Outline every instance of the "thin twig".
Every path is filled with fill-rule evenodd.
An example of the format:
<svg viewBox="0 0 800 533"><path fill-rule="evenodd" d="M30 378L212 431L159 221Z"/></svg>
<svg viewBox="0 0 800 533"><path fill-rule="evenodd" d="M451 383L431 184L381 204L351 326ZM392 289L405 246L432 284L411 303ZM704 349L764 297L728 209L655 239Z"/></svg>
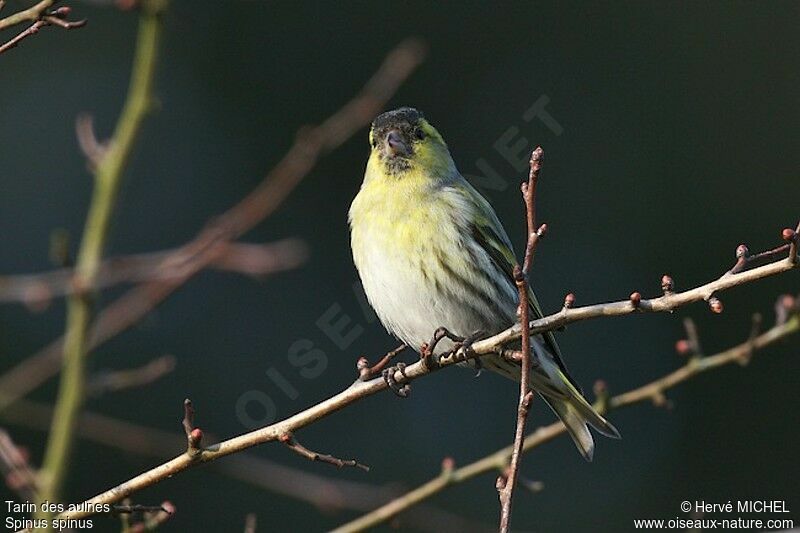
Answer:
<svg viewBox="0 0 800 533"><path fill-rule="evenodd" d="M18 301L36 309L41 309L55 297L65 296L87 291L105 289L121 283L139 283L149 281L184 279L194 268L191 262L192 258L183 256L179 248L162 251L109 258L101 263L92 279L88 280L78 274L77 269L65 268L43 273L0 276L0 303ZM256 244L237 242L227 242L219 246L216 256L210 260L208 267L223 271L235 272L254 277L261 277L298 267L304 262L308 255L307 246L302 241L289 238L270 243Z"/></svg>
<svg viewBox="0 0 800 533"><path fill-rule="evenodd" d="M610 410L653 400L668 390L701 373L739 361L743 354L754 353L800 332L800 317L796 313L791 319L783 324L779 324L755 338L714 355L695 360L691 360L678 369L657 380L633 390L596 403L595 407L603 414ZM464 482L479 475L505 468L513 452L513 446L508 446L478 460L453 470L445 472L394 500L332 531L336 533L353 533L371 528L388 521L398 514L444 490L448 487ZM524 446L526 452L538 447L566 432L566 428L560 421L546 426L538 428L527 435Z"/></svg>
<svg viewBox="0 0 800 533"><path fill-rule="evenodd" d="M202 451L200 447L203 436L202 430L194 425L195 410L190 399L184 399L184 416L182 420L182 424L187 440L187 455L191 458L195 457Z"/></svg>
<svg viewBox="0 0 800 533"><path fill-rule="evenodd" d="M347 510L365 512L398 496L398 489L391 486L378 486L336 478L331 478L283 465L244 451L223 461L213 463L208 467L216 473L242 482L252 487L305 502L324 512ZM140 456L163 458L186 444L186 438L170 432L139 425L93 412L82 412L77 430L81 439ZM417 530L437 532L449 531L461 533L470 532L484 532L491 529L435 507L424 504L404 515L406 522ZM0 413L0 418L11 424L46 432L49 428L53 409L43 403L22 399L10 410ZM204 438L216 443L218 437L207 433Z"/></svg>
<svg viewBox="0 0 800 533"><path fill-rule="evenodd" d="M396 348L386 353L378 362L371 366L369 364L367 357L360 357L357 361L357 369L359 373L359 378L363 381L379 376L383 370L389 363L392 359L409 347L404 343Z"/></svg>
<svg viewBox="0 0 800 533"><path fill-rule="evenodd" d="M89 169L93 171L100 163L108 148L108 144L98 141L94 128L94 120L91 114L83 113L77 116L75 123L75 129L77 141L82 152L87 159Z"/></svg>
<svg viewBox="0 0 800 533"><path fill-rule="evenodd" d="M529 329L529 316L528 287L525 275L517 264L514 271L515 282L518 287L520 311L520 321L522 330L521 345L521 371L519 400L517 412L515 435L512 447L511 459L507 473L497 478L496 485L498 489L501 506L501 510L499 532L504 533L509 532L512 509L513 492L517 482L525 436L525 429L527 418L533 398L533 393L530 388L531 352Z"/></svg>
<svg viewBox="0 0 800 533"><path fill-rule="evenodd" d="M343 460L328 454L321 454L310 450L298 442L292 432L288 432L280 436L278 440L284 444L290 449L299 455L312 461L317 461L333 465L339 468L346 467L355 467L368 472L369 467L360 463L355 460Z"/></svg>
<svg viewBox="0 0 800 533"><path fill-rule="evenodd" d="M77 261L76 272L90 285L99 268L117 198L123 172L130 157L144 118L150 108L160 34L161 2L150 0L143 3L129 91L113 136L113 146L95 173L95 185ZM85 394L86 366L93 306L90 293L74 294L69 300L64 347L63 373L59 388L55 414L44 457L41 499L60 502L62 486L65 478L74 441L74 431ZM40 504L36 518L47 519L51 513L43 512Z"/></svg>
<svg viewBox="0 0 800 533"><path fill-rule="evenodd" d="M0 470L8 487L20 496L21 500L32 501L37 497L37 478L35 473L28 462L28 454L17 446L5 429L0 428Z"/></svg>
<svg viewBox="0 0 800 533"><path fill-rule="evenodd" d="M56 2L52 0L43 0L32 7L0 20L0 30L25 22L33 22L29 27L7 42L0 46L0 54L5 52L15 47L24 39L38 33L41 28L53 25L69 30L86 26L87 20L69 21L65 19L71 12L71 8L65 6L52 11L47 11L50 6Z"/></svg>
<svg viewBox="0 0 800 533"><path fill-rule="evenodd" d="M1 54L17 46L21 41L30 36L37 34L41 28L48 24L43 20L37 20L30 26L2 45L0 47L0 54Z"/></svg>
<svg viewBox="0 0 800 533"><path fill-rule="evenodd" d="M143 512L143 521L132 524L129 529L129 533L142 533L154 530L172 518L176 512L176 506L169 501L165 501L159 506L152 506L134 505L129 507L134 510L130 512ZM118 512L123 512L118 509L114 509Z"/></svg>
<svg viewBox="0 0 800 533"><path fill-rule="evenodd" d="M226 242L237 238L275 211L289 194L310 171L321 156L337 148L376 116L401 85L424 59L425 47L418 39L409 39L402 42L387 55L379 69L356 96L321 124L298 136L293 146L250 194L222 215L212 220L195 238L180 249L180 254L187 259L183 276L173 279L147 283L132 289L103 310L98 316L91 329L91 349L129 328L216 258ZM24 360L0 378L0 411L54 375L58 373L63 342L60 338L36 354Z"/></svg>
<svg viewBox="0 0 800 533"><path fill-rule="evenodd" d="M544 223L541 227L537 227L535 203L536 191L538 180L538 176L542 166L543 160L543 149L539 146L532 152L529 164L530 168L527 183L521 184L521 189L526 208L527 236L522 270L525 275L529 274L532 263L534 252L539 240L546 232L547 227Z"/></svg>
<svg viewBox="0 0 800 533"><path fill-rule="evenodd" d="M141 387L154 382L173 371L176 365L176 358L172 355L165 355L154 359L142 366L136 368L112 371L108 370L94 373L88 380L86 395L92 397L97 397L109 392L115 392L127 389Z"/></svg>
<svg viewBox="0 0 800 533"><path fill-rule="evenodd" d="M44 12L54 4L56 0L42 0L29 8L4 18L0 20L0 32L12 26L26 22L35 22L42 16Z"/></svg>
<svg viewBox="0 0 800 533"><path fill-rule="evenodd" d="M378 378L366 382L357 380L345 390L286 419L205 448L195 457L188 457L184 454L164 463L88 500L93 503L112 503L194 466L212 461L257 445L277 440L281 435L297 430L321 419L363 398L384 390L388 387L386 380ZM685 304L706 299L706 295L797 268L788 258L731 276L726 276L705 285L679 293L649 300L641 300L639 308L633 307L629 299L614 303L574 308L564 308L552 315L530 322L530 334L553 330L567 323L603 316L617 316L640 312L666 312ZM515 325L505 331L473 344L466 354L463 348L456 353L446 354L440 358L439 369L484 355L500 353L504 345L520 337L521 325ZM435 371L426 366L422 360L405 367L403 374L397 371L393 377L396 381L409 382ZM79 518L92 514L84 512L67 512L60 516L70 518ZM796 321L792 321L793 326L797 327Z"/></svg>
<svg viewBox="0 0 800 533"><path fill-rule="evenodd" d="M496 481L501 507L499 531L505 533L509 531L512 512L513 494L518 479L525 436L525 428L529 411L534 396L530 386L532 358L530 336L528 285L527 278L532 263L534 251L539 237L544 233L545 225L541 230L536 227L536 189L543 160L543 149L538 147L531 153L528 181L522 184L521 188L525 209L527 228L527 236L523 268L515 265L513 274L518 293L521 334L519 398L517 411L515 432L510 463L506 472L499 476Z"/></svg>
<svg viewBox="0 0 800 533"><path fill-rule="evenodd" d="M246 515L245 522L244 533L256 533L257 525L257 515L254 513L249 513Z"/></svg>

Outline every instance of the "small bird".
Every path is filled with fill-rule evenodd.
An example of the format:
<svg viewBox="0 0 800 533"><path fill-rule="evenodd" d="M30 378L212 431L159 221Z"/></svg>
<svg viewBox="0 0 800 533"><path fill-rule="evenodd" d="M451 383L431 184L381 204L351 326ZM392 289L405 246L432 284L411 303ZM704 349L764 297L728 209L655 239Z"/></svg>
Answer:
<svg viewBox="0 0 800 533"><path fill-rule="evenodd" d="M512 271L516 261L510 240L490 204L460 174L441 135L415 108L403 107L380 115L373 121L369 135L371 150L362 185L349 210L352 255L369 302L388 331L419 352L437 328L443 327L456 336L472 339L479 331L494 335L517 322L518 294ZM582 455L588 460L593 458L594 442L587 423L606 436L619 438L619 432L592 408L567 370L552 333L532 337L531 385L563 422ZM518 381L521 374L520 364L496 355L481 357L481 366ZM433 351L437 356L453 348L455 342L444 338ZM532 317L542 317L537 300L530 290L529 299ZM476 363L471 359L466 364L475 368Z"/></svg>

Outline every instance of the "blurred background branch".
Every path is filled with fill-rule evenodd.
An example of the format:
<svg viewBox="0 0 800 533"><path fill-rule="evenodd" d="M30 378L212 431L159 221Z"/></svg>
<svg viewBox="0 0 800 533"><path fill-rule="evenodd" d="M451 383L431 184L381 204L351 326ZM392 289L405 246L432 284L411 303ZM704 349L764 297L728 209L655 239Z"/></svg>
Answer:
<svg viewBox="0 0 800 533"><path fill-rule="evenodd" d="M320 157L339 146L360 128L369 123L424 58L426 48L418 39L409 39L402 42L386 56L384 62L358 95L319 126L302 130L287 153L252 192L225 213L215 218L191 241L161 260L162 264L174 262L181 265L181 273L164 280L149 282L135 287L105 308L94 321L89 336L89 348L93 349L139 321L151 310L203 268L215 261L226 262L222 257L229 246L229 240L237 238L271 214L308 173ZM39 352L23 360L0 377L0 411L9 406L58 372L63 340L59 339Z"/></svg>
<svg viewBox="0 0 800 533"><path fill-rule="evenodd" d="M94 176L94 190L77 258L76 271L80 284L92 285L101 267L102 257L124 170L130 158L145 116L152 107L152 90L160 38L160 16L165 3L161 0L143 0L140 7L141 13L128 95L108 149L97 166ZM67 473L75 437L75 428L86 392L86 362L89 349L89 330L93 313L93 295L89 288L70 296L68 301L62 376L40 477L41 488L39 501L62 501L61 492ZM52 514L42 511L40 504L37 518L47 518Z"/></svg>

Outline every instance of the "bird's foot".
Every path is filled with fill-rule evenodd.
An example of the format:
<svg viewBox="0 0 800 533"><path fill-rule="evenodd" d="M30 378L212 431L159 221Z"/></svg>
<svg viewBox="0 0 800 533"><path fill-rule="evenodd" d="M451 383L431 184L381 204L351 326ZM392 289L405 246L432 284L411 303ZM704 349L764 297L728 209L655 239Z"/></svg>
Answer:
<svg viewBox="0 0 800 533"><path fill-rule="evenodd" d="M406 379L405 370L406 366L405 363L399 362L396 365L385 368L382 372L382 376L388 387L391 390L398 396L402 398L408 397L410 390L410 384L407 382L402 383L395 379L395 373L398 372Z"/></svg>
<svg viewBox="0 0 800 533"><path fill-rule="evenodd" d="M476 341L485 336L485 332L480 330L475 332L474 332L455 344L452 350L452 353L456 362L463 362L469 360L474 353L472 346ZM476 370L476 377L479 375L482 369L482 365L479 359L474 359L474 362Z"/></svg>
<svg viewBox="0 0 800 533"><path fill-rule="evenodd" d="M435 350L439 342L446 338L456 343L461 343L465 339L454 334L444 327L440 327L436 329L430 342L422 344L420 351L421 358L425 366L428 370L434 370L440 367L439 357L434 356Z"/></svg>

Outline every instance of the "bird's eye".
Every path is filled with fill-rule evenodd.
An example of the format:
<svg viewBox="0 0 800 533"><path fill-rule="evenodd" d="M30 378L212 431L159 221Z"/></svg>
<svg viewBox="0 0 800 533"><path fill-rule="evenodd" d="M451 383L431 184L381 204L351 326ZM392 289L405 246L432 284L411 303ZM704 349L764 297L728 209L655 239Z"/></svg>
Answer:
<svg viewBox="0 0 800 533"><path fill-rule="evenodd" d="M417 139L421 140L425 138L425 133L421 128L417 128L416 130L415 128L414 134Z"/></svg>

